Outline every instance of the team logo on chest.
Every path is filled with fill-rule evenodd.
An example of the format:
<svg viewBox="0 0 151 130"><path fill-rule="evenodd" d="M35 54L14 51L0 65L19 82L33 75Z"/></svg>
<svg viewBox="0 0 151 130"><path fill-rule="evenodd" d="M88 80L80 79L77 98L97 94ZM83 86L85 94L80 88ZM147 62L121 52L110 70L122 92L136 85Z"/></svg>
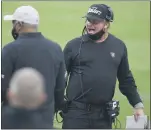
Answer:
<svg viewBox="0 0 151 130"><path fill-rule="evenodd" d="M110 52L111 57L114 58L115 57L115 53L114 52Z"/></svg>

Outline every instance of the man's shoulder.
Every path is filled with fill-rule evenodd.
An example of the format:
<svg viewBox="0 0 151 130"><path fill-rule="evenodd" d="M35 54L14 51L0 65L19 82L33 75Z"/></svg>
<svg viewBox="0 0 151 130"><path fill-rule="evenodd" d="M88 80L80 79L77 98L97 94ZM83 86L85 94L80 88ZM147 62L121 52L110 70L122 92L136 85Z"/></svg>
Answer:
<svg viewBox="0 0 151 130"><path fill-rule="evenodd" d="M51 49L57 49L58 50L59 49L60 51L61 46L56 42L47 38L45 38L46 43L51 47L53 48Z"/></svg>
<svg viewBox="0 0 151 130"><path fill-rule="evenodd" d="M10 48L15 46L16 42L17 41L13 41L11 42L10 42L6 44L5 44L3 48Z"/></svg>
<svg viewBox="0 0 151 130"><path fill-rule="evenodd" d="M67 47L71 47L78 46L82 41L82 36L78 36L80 37L76 37L68 41L66 45Z"/></svg>
<svg viewBox="0 0 151 130"><path fill-rule="evenodd" d="M51 55L52 53L54 57L55 55L55 59L58 59L59 61L63 59L63 52L61 46L56 42L52 40L45 38L47 45L47 46L51 52Z"/></svg>
<svg viewBox="0 0 151 130"><path fill-rule="evenodd" d="M118 44L124 46L125 45L124 41L119 38L116 36L110 33L109 36L110 34L111 40L112 40L114 44Z"/></svg>
<svg viewBox="0 0 151 130"><path fill-rule="evenodd" d="M9 115L9 117L14 115L14 112L12 108L8 106L3 106L2 111L2 118L5 118L6 116L6 119Z"/></svg>
<svg viewBox="0 0 151 130"><path fill-rule="evenodd" d="M68 43L71 43L72 44L76 42L80 42L82 40L82 36L77 36L79 37L76 37L68 41Z"/></svg>
<svg viewBox="0 0 151 130"><path fill-rule="evenodd" d="M116 48L117 50L123 54L124 51L124 54L126 49L127 51L126 43L125 45L124 41L117 37L112 34L110 34L110 42L112 43L112 47Z"/></svg>
<svg viewBox="0 0 151 130"><path fill-rule="evenodd" d="M7 106L3 106L2 108L2 112L1 116L2 122L1 121L2 125L2 129L7 129L11 128L14 124L15 120L14 119L14 114L13 110L9 107Z"/></svg>
<svg viewBox="0 0 151 130"><path fill-rule="evenodd" d="M3 52L9 52L10 53L16 50L16 44L17 46L16 42L17 43L16 41L11 41L13 42L10 42L4 45L2 49Z"/></svg>

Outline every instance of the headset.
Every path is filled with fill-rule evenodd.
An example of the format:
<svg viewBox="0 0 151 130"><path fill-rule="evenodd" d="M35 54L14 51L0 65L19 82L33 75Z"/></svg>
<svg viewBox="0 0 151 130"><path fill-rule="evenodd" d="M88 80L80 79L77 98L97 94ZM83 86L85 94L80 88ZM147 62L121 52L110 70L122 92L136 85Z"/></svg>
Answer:
<svg viewBox="0 0 151 130"><path fill-rule="evenodd" d="M108 6L104 4L102 4L100 5L104 7L108 10L108 14L106 16L106 20L110 22L113 22L114 18L114 14L111 8Z"/></svg>

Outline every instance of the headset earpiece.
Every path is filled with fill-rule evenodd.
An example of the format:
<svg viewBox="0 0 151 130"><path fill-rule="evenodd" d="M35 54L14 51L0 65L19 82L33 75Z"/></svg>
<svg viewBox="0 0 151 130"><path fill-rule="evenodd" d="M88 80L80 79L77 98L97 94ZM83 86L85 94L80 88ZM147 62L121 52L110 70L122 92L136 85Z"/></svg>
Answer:
<svg viewBox="0 0 151 130"><path fill-rule="evenodd" d="M113 22L114 16L112 9L107 5L103 4L100 5L105 6L103 7L107 8L108 12L108 15L106 15L106 19L110 22Z"/></svg>

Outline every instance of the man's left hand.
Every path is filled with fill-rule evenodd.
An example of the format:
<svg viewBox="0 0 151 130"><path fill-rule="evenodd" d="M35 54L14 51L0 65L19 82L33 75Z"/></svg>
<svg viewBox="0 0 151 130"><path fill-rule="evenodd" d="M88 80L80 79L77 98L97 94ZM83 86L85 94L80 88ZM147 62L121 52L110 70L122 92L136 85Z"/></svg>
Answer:
<svg viewBox="0 0 151 130"><path fill-rule="evenodd" d="M144 116L144 109L142 108L134 108L134 117L137 122L139 118L139 116Z"/></svg>

